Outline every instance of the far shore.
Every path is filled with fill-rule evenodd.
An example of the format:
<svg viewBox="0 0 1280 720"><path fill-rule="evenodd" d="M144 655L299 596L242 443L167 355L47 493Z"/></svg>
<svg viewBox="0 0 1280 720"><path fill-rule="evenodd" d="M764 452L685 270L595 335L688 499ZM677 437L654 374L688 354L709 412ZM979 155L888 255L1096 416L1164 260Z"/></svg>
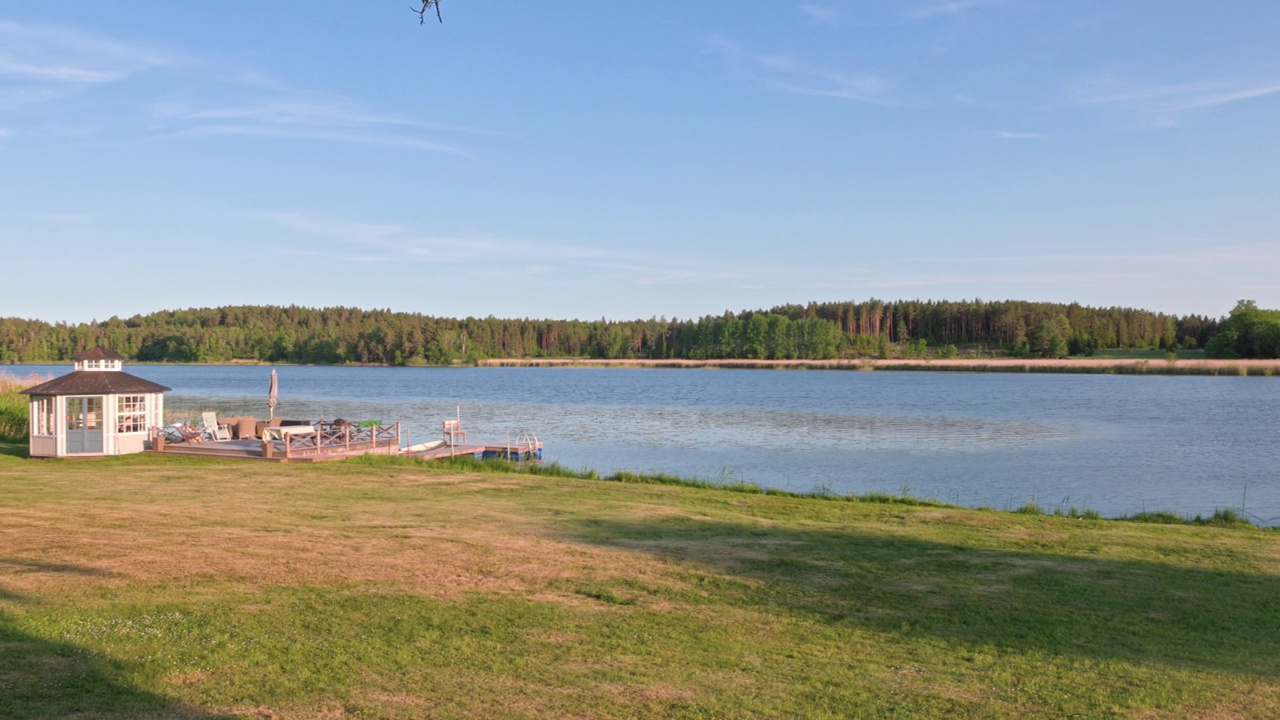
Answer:
<svg viewBox="0 0 1280 720"><path fill-rule="evenodd" d="M479 360L476 365L487 367L576 367L798 369L887 370L934 371L1159 374L1280 376L1280 359L1252 360L1189 359L1184 360L1095 358L1037 359L1001 358L900 359L768 360L732 359L706 360L664 359L508 358Z"/></svg>
<svg viewBox="0 0 1280 720"><path fill-rule="evenodd" d="M968 358L888 359L868 358L771 360L749 359L609 359L587 358L491 358L475 360L474 367L572 367L597 368L773 369L816 370L995 372L1012 373L1025 372L1048 373L1202 375L1225 376L1280 376L1280 359L1238 359L1232 360L1193 358L1181 359L1080 357L1053 359L1004 357L1000 358ZM249 360L233 360L224 362L191 363L138 362L133 365L279 366L313 366L317 365ZM392 367L384 362L326 366L327 367ZM46 365L62 363L0 363L0 368L21 368L25 365ZM473 364L456 362L447 366L425 365L416 367L459 367Z"/></svg>

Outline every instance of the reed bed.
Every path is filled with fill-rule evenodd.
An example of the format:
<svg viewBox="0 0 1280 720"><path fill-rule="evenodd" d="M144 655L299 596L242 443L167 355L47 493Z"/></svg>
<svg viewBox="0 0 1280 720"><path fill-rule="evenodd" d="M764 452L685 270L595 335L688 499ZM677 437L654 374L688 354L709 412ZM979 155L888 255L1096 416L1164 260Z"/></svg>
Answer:
<svg viewBox="0 0 1280 720"><path fill-rule="evenodd" d="M51 378L35 373L31 373L24 376L16 376L0 371L0 442L26 442L28 434L29 412L28 396L21 394L21 391L45 382Z"/></svg>

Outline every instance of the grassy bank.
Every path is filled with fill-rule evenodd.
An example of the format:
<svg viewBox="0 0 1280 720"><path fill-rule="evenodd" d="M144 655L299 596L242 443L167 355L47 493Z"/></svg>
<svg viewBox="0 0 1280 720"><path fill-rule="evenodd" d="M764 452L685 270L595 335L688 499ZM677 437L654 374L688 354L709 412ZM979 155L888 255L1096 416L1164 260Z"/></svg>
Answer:
<svg viewBox="0 0 1280 720"><path fill-rule="evenodd" d="M655 483L618 482L355 463L290 466L137 456L91 462L27 461L0 453L0 717L316 717L1274 717L1280 715L1280 661L1274 642L1280 622L1280 534L1244 527L1160 526L885 502L836 502Z"/></svg>

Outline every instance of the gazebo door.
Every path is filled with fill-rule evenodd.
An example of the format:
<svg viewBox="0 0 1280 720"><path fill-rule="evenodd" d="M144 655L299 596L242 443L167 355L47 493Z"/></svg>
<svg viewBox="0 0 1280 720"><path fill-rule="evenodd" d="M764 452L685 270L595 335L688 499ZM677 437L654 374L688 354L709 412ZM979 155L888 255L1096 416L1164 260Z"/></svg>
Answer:
<svg viewBox="0 0 1280 720"><path fill-rule="evenodd" d="M103 409L104 405L103 396L66 397L67 411L67 441L66 450L67 454L86 453L103 453Z"/></svg>

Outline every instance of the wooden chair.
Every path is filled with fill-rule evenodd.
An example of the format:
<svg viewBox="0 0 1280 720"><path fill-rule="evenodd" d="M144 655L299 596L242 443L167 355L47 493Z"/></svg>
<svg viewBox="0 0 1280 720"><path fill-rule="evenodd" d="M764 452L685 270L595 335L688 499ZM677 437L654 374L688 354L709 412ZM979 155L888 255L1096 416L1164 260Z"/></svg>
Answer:
<svg viewBox="0 0 1280 720"><path fill-rule="evenodd" d="M466 431L461 428L459 419L443 421L442 432L443 441L450 446L455 446L466 441Z"/></svg>

